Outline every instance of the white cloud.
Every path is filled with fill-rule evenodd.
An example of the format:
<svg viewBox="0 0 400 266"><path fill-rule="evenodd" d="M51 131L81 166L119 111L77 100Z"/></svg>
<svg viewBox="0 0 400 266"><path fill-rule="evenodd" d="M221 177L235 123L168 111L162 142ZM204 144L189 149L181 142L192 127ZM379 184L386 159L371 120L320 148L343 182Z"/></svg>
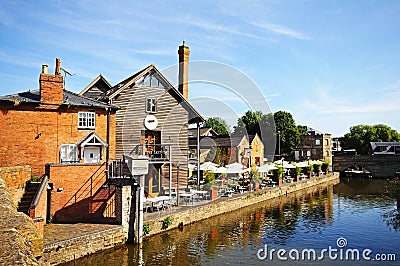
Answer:
<svg viewBox="0 0 400 266"><path fill-rule="evenodd" d="M311 40L311 37L307 36L300 32L282 25L275 24L264 22L255 22L253 21L248 23L252 25L260 28L268 32L272 32L276 34L282 35L293 38L297 39L306 40Z"/></svg>

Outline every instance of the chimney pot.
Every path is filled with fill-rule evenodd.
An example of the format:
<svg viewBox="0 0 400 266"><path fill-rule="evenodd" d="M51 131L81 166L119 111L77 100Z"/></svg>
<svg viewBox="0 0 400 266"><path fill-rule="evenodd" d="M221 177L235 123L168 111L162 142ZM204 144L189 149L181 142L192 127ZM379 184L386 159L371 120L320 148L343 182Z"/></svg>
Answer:
<svg viewBox="0 0 400 266"><path fill-rule="evenodd" d="M55 71L55 75L61 75L61 69L60 62L60 58L56 58L56 64Z"/></svg>
<svg viewBox="0 0 400 266"><path fill-rule="evenodd" d="M42 64L42 74L48 74L48 65L44 64L43 66Z"/></svg>

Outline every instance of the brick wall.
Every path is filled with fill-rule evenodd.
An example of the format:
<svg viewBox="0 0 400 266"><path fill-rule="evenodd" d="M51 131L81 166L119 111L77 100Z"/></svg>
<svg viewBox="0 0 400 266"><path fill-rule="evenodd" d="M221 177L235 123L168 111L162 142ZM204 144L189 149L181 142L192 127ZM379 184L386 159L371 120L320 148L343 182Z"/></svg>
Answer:
<svg viewBox="0 0 400 266"><path fill-rule="evenodd" d="M72 164L68 165L58 164L51 164L46 166L46 173L50 177L49 184L52 184L50 213L53 215L56 222L88 222L95 221L101 223L101 219L104 218L103 214L107 205L108 200L113 196L114 190L105 185L106 183L106 163L100 164Z"/></svg>
<svg viewBox="0 0 400 266"><path fill-rule="evenodd" d="M78 111L84 111L73 108L67 108L64 110L52 110L46 109L34 110L2 110L0 113L0 126L2 130L0 137L0 167L15 165L30 165L34 175L39 176L44 173L44 166L48 163L58 163L60 159L59 154L61 144L75 144L93 130L78 130ZM94 130L105 142L107 138L107 119L106 110L102 111L96 110L96 130ZM115 155L115 113L110 118L110 156L112 159ZM105 160L105 153L102 159Z"/></svg>

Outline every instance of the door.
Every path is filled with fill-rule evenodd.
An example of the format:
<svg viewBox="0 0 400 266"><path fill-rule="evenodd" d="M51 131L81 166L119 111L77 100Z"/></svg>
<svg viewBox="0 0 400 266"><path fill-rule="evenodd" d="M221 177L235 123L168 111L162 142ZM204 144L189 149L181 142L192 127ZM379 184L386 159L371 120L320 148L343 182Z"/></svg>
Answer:
<svg viewBox="0 0 400 266"><path fill-rule="evenodd" d="M100 147L85 147L84 150L84 163L96 163L100 162Z"/></svg>

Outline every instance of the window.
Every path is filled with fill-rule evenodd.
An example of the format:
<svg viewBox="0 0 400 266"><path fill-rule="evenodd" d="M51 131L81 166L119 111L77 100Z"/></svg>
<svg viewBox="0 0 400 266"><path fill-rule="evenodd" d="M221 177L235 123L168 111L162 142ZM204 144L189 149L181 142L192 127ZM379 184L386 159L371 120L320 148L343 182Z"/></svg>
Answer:
<svg viewBox="0 0 400 266"><path fill-rule="evenodd" d="M316 139L315 143L317 146L321 145L320 140L318 139Z"/></svg>
<svg viewBox="0 0 400 266"><path fill-rule="evenodd" d="M78 115L78 128L81 129L95 129L95 112L79 112Z"/></svg>
<svg viewBox="0 0 400 266"><path fill-rule="evenodd" d="M325 145L328 146L329 146L329 139L325 139Z"/></svg>
<svg viewBox="0 0 400 266"><path fill-rule="evenodd" d="M78 158L77 147L75 144L64 144L60 146L60 161L61 163L66 162L79 162Z"/></svg>
<svg viewBox="0 0 400 266"><path fill-rule="evenodd" d="M307 157L311 157L311 151L308 150L307 153Z"/></svg>
<svg viewBox="0 0 400 266"><path fill-rule="evenodd" d="M146 112L153 113L157 112L156 111L156 99L154 98L147 98L146 101Z"/></svg>

